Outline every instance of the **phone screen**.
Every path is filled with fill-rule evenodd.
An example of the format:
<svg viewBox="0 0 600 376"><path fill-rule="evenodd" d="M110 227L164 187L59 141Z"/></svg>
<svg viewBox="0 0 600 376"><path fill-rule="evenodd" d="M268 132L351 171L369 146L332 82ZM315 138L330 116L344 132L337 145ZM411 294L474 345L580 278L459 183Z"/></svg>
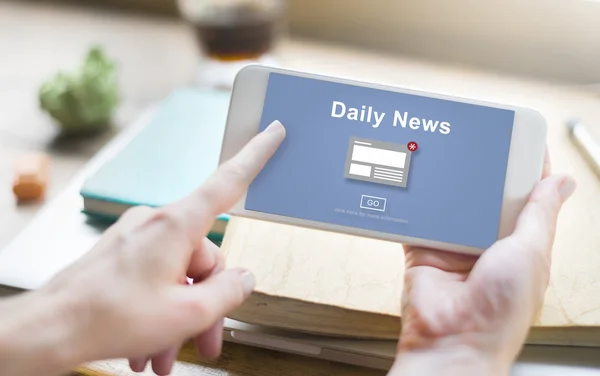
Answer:
<svg viewBox="0 0 600 376"><path fill-rule="evenodd" d="M249 210L320 222L486 249L497 240L514 117L514 111L339 83L275 73L270 73L260 127L264 129L274 120L280 120L287 129L287 137L278 150L249 188L245 208Z"/></svg>

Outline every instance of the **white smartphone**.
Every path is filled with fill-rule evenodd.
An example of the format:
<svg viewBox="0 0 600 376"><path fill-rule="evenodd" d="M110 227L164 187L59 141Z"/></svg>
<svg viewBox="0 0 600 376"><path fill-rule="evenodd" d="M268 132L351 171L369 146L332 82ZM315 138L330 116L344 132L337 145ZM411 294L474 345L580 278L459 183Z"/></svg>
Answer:
<svg viewBox="0 0 600 376"><path fill-rule="evenodd" d="M533 188L541 178L545 153L547 128L544 118L534 110L394 87L262 66L249 66L240 71L235 79L220 158L221 163L231 158L253 137L275 120L279 120L287 130L286 139L229 214L234 215L463 253L479 255L495 242L513 232L517 218Z"/></svg>

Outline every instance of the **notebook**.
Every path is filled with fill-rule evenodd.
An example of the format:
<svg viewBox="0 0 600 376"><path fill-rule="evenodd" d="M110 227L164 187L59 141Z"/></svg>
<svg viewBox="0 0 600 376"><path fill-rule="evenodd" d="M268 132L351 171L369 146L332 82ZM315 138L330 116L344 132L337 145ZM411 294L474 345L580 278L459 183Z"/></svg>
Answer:
<svg viewBox="0 0 600 376"><path fill-rule="evenodd" d="M217 168L230 97L228 92L190 87L182 87L172 92L158 108L154 116L139 134L130 141L123 149L86 179L80 191L83 201L83 212L97 220L108 222L114 221L130 207L139 205L159 207L177 200L192 192ZM216 218L209 236L213 241L221 241L229 217L223 214Z"/></svg>

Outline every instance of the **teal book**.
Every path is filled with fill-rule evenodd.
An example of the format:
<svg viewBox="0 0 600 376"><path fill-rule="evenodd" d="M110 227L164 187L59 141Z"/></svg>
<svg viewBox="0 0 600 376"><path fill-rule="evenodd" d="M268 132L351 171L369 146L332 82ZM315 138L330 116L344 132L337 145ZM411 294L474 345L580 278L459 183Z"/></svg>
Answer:
<svg viewBox="0 0 600 376"><path fill-rule="evenodd" d="M86 180L80 191L83 201L83 212L97 220L114 221L130 207L139 205L159 207L184 197L200 186L217 167L226 120L230 97L228 92L199 89L191 87L183 87L175 90L160 104L154 116L128 144ZM209 236L213 241L220 241L224 233L228 219L225 214L216 218Z"/></svg>

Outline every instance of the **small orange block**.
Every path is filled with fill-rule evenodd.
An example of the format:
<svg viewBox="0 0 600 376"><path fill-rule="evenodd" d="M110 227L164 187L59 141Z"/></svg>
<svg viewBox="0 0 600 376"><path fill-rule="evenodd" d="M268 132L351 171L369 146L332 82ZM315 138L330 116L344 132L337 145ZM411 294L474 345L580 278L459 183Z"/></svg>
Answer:
<svg viewBox="0 0 600 376"><path fill-rule="evenodd" d="M20 201L41 199L46 193L50 175L50 159L48 155L41 153L30 154L25 155L16 160L14 166L14 172L13 191L17 199Z"/></svg>

